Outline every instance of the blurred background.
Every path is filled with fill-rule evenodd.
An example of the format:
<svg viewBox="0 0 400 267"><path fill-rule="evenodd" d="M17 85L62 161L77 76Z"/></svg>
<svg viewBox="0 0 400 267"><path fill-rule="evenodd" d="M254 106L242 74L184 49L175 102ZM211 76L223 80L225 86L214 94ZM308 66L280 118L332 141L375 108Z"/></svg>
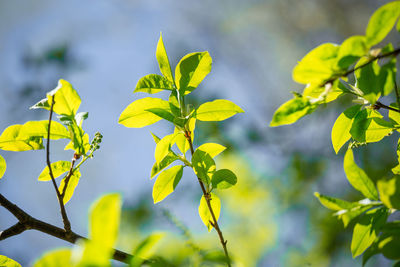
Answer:
<svg viewBox="0 0 400 267"><path fill-rule="evenodd" d="M388 1L376 0L240 0L202 1L105 0L89 1L14 0L0 2L0 131L12 124L22 124L29 120L48 119L48 113L41 110L28 110L30 106L45 97L45 93L55 88L59 78L68 79L83 99L79 111L89 111L89 117L82 126L92 138L97 130L104 136L101 148L81 169L82 177L72 199L66 206L74 231L83 235L87 235L87 213L91 203L105 192L121 192L124 202L118 248L130 252L143 238L154 232L166 232L155 253L177 264L189 266L207 258L212 266L213 253L221 248L215 231L208 233L197 212L201 191L192 173L187 169L175 192L157 205L153 204L151 192L154 181L149 178L154 159L154 143L150 131L161 137L174 130L170 125L162 122L142 129L128 129L117 123L119 115L127 105L146 94L132 94L137 81L146 74L159 72L155 54L158 39L161 31L173 70L182 56L191 52L208 50L213 58L213 70L189 97L192 104L220 98L232 100L247 112L221 123L197 123L195 146L205 142L217 142L230 148L216 159L217 168L231 168L239 178L237 186L220 194L223 208L220 223L231 253L239 266L349 266L362 264L360 258L352 259L350 251L351 229L343 229L343 225L313 197L315 191L356 201L362 196L349 187L342 168L343 150L336 156L330 142L330 130L336 118L350 102L350 98L343 98L337 103L320 108L312 115L293 125L275 128L268 127L274 111L291 96L290 90L301 92L302 87L291 80L291 70L308 51L324 42L340 43L350 35L364 34L368 20L373 11ZM46 164L45 150L16 153L0 151L7 162L7 171L0 183L0 192L36 218L61 226L61 220L55 193L50 183L38 182L37 178ZM47 250L70 244L39 232L27 231L22 234L0 242L0 253L16 260L24 266L30 265ZM372 178L378 179L397 163L394 134L378 146L371 145L360 150L360 163ZM71 151L63 151L66 141L52 142L51 160L71 160ZM15 218L0 208L0 230L15 223ZM389 262L377 256L369 262L369 266L390 266ZM167 94L159 93L156 97L166 98ZM368 164L376 159L378 163Z"/></svg>

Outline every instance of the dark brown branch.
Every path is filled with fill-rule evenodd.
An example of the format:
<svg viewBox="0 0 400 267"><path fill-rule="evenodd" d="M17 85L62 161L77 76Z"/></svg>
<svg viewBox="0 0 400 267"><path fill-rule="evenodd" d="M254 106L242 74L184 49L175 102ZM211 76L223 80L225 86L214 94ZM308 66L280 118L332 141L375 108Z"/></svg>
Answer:
<svg viewBox="0 0 400 267"><path fill-rule="evenodd" d="M75 162L76 162L76 157L74 153L74 156L71 162L71 166L69 171L65 179L64 187L62 192L61 194L61 198L63 201L66 193L66 192L70 179L73 174L73 170Z"/></svg>
<svg viewBox="0 0 400 267"><path fill-rule="evenodd" d="M392 110L392 111L400 113L400 110L386 105L378 101L373 105L375 109L383 108L385 109Z"/></svg>
<svg viewBox="0 0 400 267"><path fill-rule="evenodd" d="M51 125L53 110L55 102L54 100L54 96L52 96L51 99L51 104L49 117L48 126L47 138L46 155L46 162L49 170L49 174L51 178L54 188L56 192L59 203L61 213L64 225L64 228L67 234L71 233L71 225L68 218L65 208L62 195L60 193L53 174L51 166L50 157L50 135Z"/></svg>
<svg viewBox="0 0 400 267"><path fill-rule="evenodd" d="M230 259L227 248L227 241L224 239L223 234L220 228L211 204L211 197L209 193L207 191L204 185L204 184L199 177L197 177L205 199L213 221L212 222L210 221L211 224L217 232L226 257L228 267L232 266L231 265ZM191 138L191 132L186 130L185 132L185 136L189 144L189 145L192 157L194 153L194 151L193 144Z"/></svg>
<svg viewBox="0 0 400 267"><path fill-rule="evenodd" d="M370 58L370 60L359 66L353 68L343 73L328 80L322 84L321 83L321 87L324 87L326 84L331 83L332 83L337 79L341 77L345 77L353 73L357 70L362 68L368 65L377 60L388 57L393 56L398 56L396 55L400 54L400 47L393 50L393 51L378 55Z"/></svg>
<svg viewBox="0 0 400 267"><path fill-rule="evenodd" d="M58 227L39 220L34 218L28 214L16 205L12 203L1 194L0 195L0 206L3 206L5 208L17 218L19 222L13 226L4 231L0 232L0 241L4 240L8 238L19 234L27 230L36 230L47 234L74 244L79 239L88 239L71 231L68 233L63 229ZM113 259L121 262L128 263L134 256L119 250L114 249ZM144 260L144 264L151 262L148 260Z"/></svg>

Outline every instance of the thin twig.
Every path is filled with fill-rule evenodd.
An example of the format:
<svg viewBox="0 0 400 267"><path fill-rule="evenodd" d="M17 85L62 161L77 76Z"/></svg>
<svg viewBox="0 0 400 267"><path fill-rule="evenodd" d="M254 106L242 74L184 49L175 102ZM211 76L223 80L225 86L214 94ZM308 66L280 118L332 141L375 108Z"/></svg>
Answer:
<svg viewBox="0 0 400 267"><path fill-rule="evenodd" d="M74 244L79 239L84 239L84 240L88 239L71 231L68 233L63 229L58 227L39 220L35 218L28 214L16 205L12 203L1 194L0 195L0 206L4 207L18 219L18 223L0 233L0 241L4 240L8 238L19 234L27 230L33 229L47 234ZM121 262L128 263L135 256L116 249L114 249L113 259ZM150 260L144 260L143 264L148 264L154 261Z"/></svg>
<svg viewBox="0 0 400 267"><path fill-rule="evenodd" d="M62 193L61 192L61 197L63 201L66 193L66 192L70 179L73 174L73 171L74 165L76 161L76 158L74 153L74 156L71 162L71 166L69 171L65 179L65 181Z"/></svg>
<svg viewBox="0 0 400 267"><path fill-rule="evenodd" d="M217 232L226 257L228 267L232 266L231 265L230 259L227 248L227 241L224 239L223 234L218 224L215 214L211 205L211 198L210 194L206 191L204 184L198 176L198 181L201 188L209 210L212 217L213 222L212 220L211 224ZM191 132L186 130L185 132L185 136L188 142L190 147L191 154L193 157L194 151L193 144L191 138Z"/></svg>
<svg viewBox="0 0 400 267"><path fill-rule="evenodd" d="M54 100L54 96L52 96L51 99L51 104L49 117L48 126L47 138L46 155L46 160L49 171L50 176L55 190L56 192L59 203L62 218L64 226L65 231L67 234L71 233L71 225L66 212L63 200L63 198L59 191L52 171L50 159L50 135L51 125L53 110L55 102Z"/></svg>
<svg viewBox="0 0 400 267"><path fill-rule="evenodd" d="M395 112L396 112L400 113L400 110L386 105L378 101L374 104L374 108L382 108L394 111Z"/></svg>
<svg viewBox="0 0 400 267"><path fill-rule="evenodd" d="M396 78L394 78L394 88L396 95L397 108L400 108L400 97L399 88L397 86Z"/></svg>

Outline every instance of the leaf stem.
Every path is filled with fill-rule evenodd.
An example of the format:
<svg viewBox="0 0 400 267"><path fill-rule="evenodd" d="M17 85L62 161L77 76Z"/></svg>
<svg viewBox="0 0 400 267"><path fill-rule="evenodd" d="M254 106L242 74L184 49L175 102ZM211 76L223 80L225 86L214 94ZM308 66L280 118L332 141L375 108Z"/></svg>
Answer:
<svg viewBox="0 0 400 267"><path fill-rule="evenodd" d="M51 104L49 117L48 128L47 137L46 156L46 160L49 171L50 176L55 190L56 192L60 207L61 215L63 220L65 233L68 234L72 233L71 229L71 225L67 215L63 201L63 198L59 190L54 177L51 166L50 157L50 135L51 125L53 110L55 102L54 99L54 94L51 98Z"/></svg>

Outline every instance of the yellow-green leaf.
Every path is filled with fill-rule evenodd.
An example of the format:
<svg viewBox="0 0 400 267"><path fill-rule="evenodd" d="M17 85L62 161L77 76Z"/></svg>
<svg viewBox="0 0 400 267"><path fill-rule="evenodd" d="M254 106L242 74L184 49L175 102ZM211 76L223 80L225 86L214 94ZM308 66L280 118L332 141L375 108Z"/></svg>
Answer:
<svg viewBox="0 0 400 267"><path fill-rule="evenodd" d="M9 267L21 267L21 265L17 262L5 256L1 255L0 256L0 266Z"/></svg>
<svg viewBox="0 0 400 267"><path fill-rule="evenodd" d="M382 116L378 111L369 109L365 109L358 112L354 118L352 124L350 131L351 136L356 140L360 142L367 142L365 143L377 142L381 140L392 132L394 126L392 122L386 121L382 118Z"/></svg>
<svg viewBox="0 0 400 267"><path fill-rule="evenodd" d="M214 225L214 221L207 204L207 202L204 196L205 195L203 195L200 201L199 209L198 209L200 217L207 228L209 232L210 232L213 227L211 223L210 223L211 221ZM221 206L221 202L219 198L216 194L212 193L210 193L210 205L212 209L215 216L215 219L218 221L220 214Z"/></svg>
<svg viewBox="0 0 400 267"><path fill-rule="evenodd" d="M53 175L55 179L62 175L64 173L70 170L71 164L71 162L67 161L59 161L51 163L51 167ZM50 181L51 179L51 175L50 177L48 166L46 166L40 174L38 178L39 181Z"/></svg>
<svg viewBox="0 0 400 267"><path fill-rule="evenodd" d="M180 166L174 166L169 169L162 172L158 177L153 187L153 191L152 194L154 202L155 203L157 203L161 201L170 194L172 193L178 184L182 176L183 172L183 166L178 165Z"/></svg>
<svg viewBox="0 0 400 267"><path fill-rule="evenodd" d="M170 81L163 77L159 75L155 74L150 74L141 78L138 82L134 91L134 93L139 92L143 92L151 94L157 93L164 90L174 90L174 85Z"/></svg>
<svg viewBox="0 0 400 267"><path fill-rule="evenodd" d="M152 256L155 250L157 243L166 235L163 233L154 233L150 235L139 244L134 250L132 254L135 255L132 259L130 263L130 267L135 267L139 266L143 263L144 259L147 259Z"/></svg>
<svg viewBox="0 0 400 267"><path fill-rule="evenodd" d="M4 150L13 151L22 151L42 149L44 148L43 141L41 137L31 137L26 135L23 130L23 125L16 124L18 125L12 125L6 128L3 132L0 137L0 149Z"/></svg>
<svg viewBox="0 0 400 267"><path fill-rule="evenodd" d="M152 179L161 171L167 167L172 163L178 159L177 155L171 151L158 163L154 163L153 167L152 168L150 177Z"/></svg>
<svg viewBox="0 0 400 267"><path fill-rule="evenodd" d="M75 169L72 174L68 183L68 185L63 199L64 205L68 203L72 196L77 185L78 185L81 174L79 169ZM59 192L62 193L64 189L66 180L67 177L64 177L61 182L60 186L59 187Z"/></svg>
<svg viewBox="0 0 400 267"><path fill-rule="evenodd" d="M53 111L58 114L63 115L70 115L75 116L79 107L81 103L81 99L77 92L67 80L60 79L56 88L48 93L47 94L48 103L51 105L51 100L54 96L54 104Z"/></svg>
<svg viewBox="0 0 400 267"><path fill-rule="evenodd" d="M159 66L161 72L164 76L166 78L172 83L174 82L173 78L170 64L165 47L163 42L162 35L160 32L160 37L158 42L156 52L156 56Z"/></svg>
<svg viewBox="0 0 400 267"><path fill-rule="evenodd" d="M369 21L368 25L366 29L366 35L368 44L371 46L375 45L383 40L392 29L395 23L400 15L400 1L393 1L377 9L371 17Z"/></svg>
<svg viewBox="0 0 400 267"><path fill-rule="evenodd" d="M359 58L367 54L369 47L366 42L366 37L364 36L351 36L342 43L339 49L338 56L338 66L343 69L346 69L351 65Z"/></svg>
<svg viewBox="0 0 400 267"><path fill-rule="evenodd" d="M303 92L303 98L309 99L309 102L318 104L323 103L328 103L333 101L344 94L343 90L338 86L339 84L339 80L337 80L331 85L320 86L322 85L320 84L307 84Z"/></svg>
<svg viewBox="0 0 400 267"><path fill-rule="evenodd" d="M187 151L188 151L190 147L189 143L186 138L184 134L175 128L175 131L173 132L177 133L177 135L175 139L175 142L179 150L184 155L185 155Z"/></svg>
<svg viewBox="0 0 400 267"><path fill-rule="evenodd" d="M358 205L347 201L332 197L321 194L315 191L314 196L316 196L322 205L329 209L338 211L341 210L347 210L353 208Z"/></svg>
<svg viewBox="0 0 400 267"><path fill-rule="evenodd" d="M192 91L197 87L208 74L211 70L212 63L212 59L207 51L203 52L191 53L183 57L180 61L176 67L175 72L175 82L179 90L184 94L190 93Z"/></svg>
<svg viewBox="0 0 400 267"><path fill-rule="evenodd" d="M386 207L395 209L399 210L400 208L400 176L396 176L392 178L387 180L383 179L379 180L378 179L377 186L379 192L380 200L384 203Z"/></svg>
<svg viewBox="0 0 400 267"><path fill-rule="evenodd" d="M111 193L103 196L96 201L92 206L90 211L89 228L89 239L94 242L105 247L113 247L117 239L120 220L121 206L122 204L120 195L115 193Z"/></svg>
<svg viewBox="0 0 400 267"><path fill-rule="evenodd" d="M315 110L316 106L310 103L308 99L300 97L296 97L281 105L275 112L271 121L270 126L273 127L284 125L291 124L295 122L306 115L309 114Z"/></svg>
<svg viewBox="0 0 400 267"><path fill-rule="evenodd" d="M165 136L164 138L163 138L157 143L154 156L155 156L156 163L159 163L166 157L170 150L172 145L173 145L175 138L177 135L177 133L176 133Z"/></svg>
<svg viewBox="0 0 400 267"><path fill-rule="evenodd" d="M207 153L213 158L215 157L221 153L227 148L219 144L215 143L206 143L204 144L203 144L196 149L201 150Z"/></svg>
<svg viewBox="0 0 400 267"><path fill-rule="evenodd" d="M150 125L162 119L158 116L146 110L153 108L159 108L167 110L170 110L169 104L167 101L157 98L145 97L147 98L140 99L135 101L129 105L127 107L121 114L119 118L119 123L127 127L135 128L139 128Z"/></svg>
<svg viewBox="0 0 400 267"><path fill-rule="evenodd" d="M216 170L216 166L214 161L212 157L208 153L198 149L197 148L192 157L192 163L193 169L198 178L206 184L210 184L211 178L214 173Z"/></svg>
<svg viewBox="0 0 400 267"><path fill-rule="evenodd" d="M354 161L354 157L352 149L348 149L345 155L344 160L344 170L346 174L348 180L353 187L360 192L366 197L372 200L378 200L378 193L373 182L362 169L358 167Z"/></svg>
<svg viewBox="0 0 400 267"><path fill-rule="evenodd" d="M4 158L0 155L0 179L2 178L6 170L6 162Z"/></svg>
<svg viewBox="0 0 400 267"><path fill-rule="evenodd" d="M47 139L48 131L48 120L44 120L40 121L29 121L24 124L21 130L21 134L22 134L28 137L33 136L41 137ZM62 139L68 139L70 138L70 134L69 134L67 129L61 124L55 121L51 121L50 128L51 126L50 133L50 139L55 139L53 140Z"/></svg>
<svg viewBox="0 0 400 267"><path fill-rule="evenodd" d="M244 111L238 106L232 102L227 100L219 99L211 102L207 102L201 105L196 111L195 115L196 119L203 121L221 121L233 116L238 113L243 113Z"/></svg>
<svg viewBox="0 0 400 267"><path fill-rule="evenodd" d="M233 186L237 183L237 178L235 174L231 171L228 169L220 169L214 173L211 180L212 184L212 187L218 189L225 189L229 188Z"/></svg>
<svg viewBox="0 0 400 267"><path fill-rule="evenodd" d="M331 136L332 144L334 149L336 153L337 154L340 149L351 137L350 130L352 126L354 118L361 108L361 105L356 105L347 109L341 114L339 116L335 122L332 129Z"/></svg>
<svg viewBox="0 0 400 267"><path fill-rule="evenodd" d="M65 248L60 248L62 249L57 249L46 252L37 260L35 262L32 267L55 267L53 266L62 267L69 267L73 266L71 259L72 254L71 249ZM2 266L1 263L0 261L0 266Z"/></svg>

